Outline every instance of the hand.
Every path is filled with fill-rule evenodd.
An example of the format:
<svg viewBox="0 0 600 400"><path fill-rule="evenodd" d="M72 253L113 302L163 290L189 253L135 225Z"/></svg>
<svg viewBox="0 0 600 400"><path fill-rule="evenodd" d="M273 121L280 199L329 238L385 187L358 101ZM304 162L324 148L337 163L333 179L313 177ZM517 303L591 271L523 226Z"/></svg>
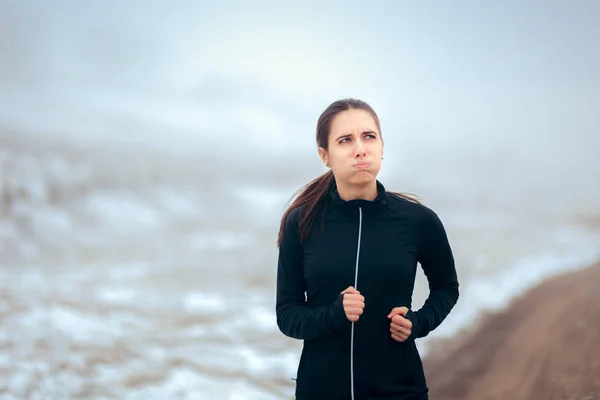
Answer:
<svg viewBox="0 0 600 400"><path fill-rule="evenodd" d="M355 322L359 320L359 316L362 315L364 307L365 307L364 298L354 287L350 286L345 290L340 293L344 294L343 299L343 306L346 316L350 321Z"/></svg>
<svg viewBox="0 0 600 400"><path fill-rule="evenodd" d="M408 339L412 332L412 323L409 319L405 318L408 311L408 307L397 307L392 309L387 319L391 319L390 327L391 337L395 340L399 342L403 342Z"/></svg>

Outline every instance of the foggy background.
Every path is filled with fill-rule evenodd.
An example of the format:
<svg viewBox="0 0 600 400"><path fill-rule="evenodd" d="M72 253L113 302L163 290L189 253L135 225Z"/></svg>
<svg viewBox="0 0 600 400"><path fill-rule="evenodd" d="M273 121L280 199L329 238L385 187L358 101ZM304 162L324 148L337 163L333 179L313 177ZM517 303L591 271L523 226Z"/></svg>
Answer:
<svg viewBox="0 0 600 400"><path fill-rule="evenodd" d="M276 235L286 203L298 188L325 171L317 156L315 129L318 116L331 102L348 96L366 100L381 118L385 157L379 178L388 190L416 193L444 221L455 255L461 287L459 303L441 327L417 344L425 357L431 340L458 335L484 311L504 306L508 300L549 275L586 265L600 256L600 112L599 3L591 1L418 2L298 2L18 1L0 1L0 399L291 399L301 343L282 336L275 323ZM427 280L419 273L413 307L418 308L427 296Z"/></svg>

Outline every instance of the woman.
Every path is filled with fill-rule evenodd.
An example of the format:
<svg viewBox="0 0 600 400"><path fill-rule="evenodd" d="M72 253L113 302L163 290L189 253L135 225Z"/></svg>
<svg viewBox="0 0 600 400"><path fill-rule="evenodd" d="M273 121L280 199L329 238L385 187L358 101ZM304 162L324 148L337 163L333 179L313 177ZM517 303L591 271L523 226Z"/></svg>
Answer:
<svg viewBox="0 0 600 400"><path fill-rule="evenodd" d="M296 399L304 400L428 399L428 390L415 339L426 336L446 318L458 300L458 283L452 252L442 223L432 210L405 196L388 192L377 178L383 156L383 141L378 117L369 105L355 98L333 102L320 116L317 126L318 154L329 171L304 187L282 218L278 241L279 249L276 308L277 322L282 334L304 341L296 382ZM421 265L429 281L430 293L421 310L413 311L411 305L417 262Z"/></svg>

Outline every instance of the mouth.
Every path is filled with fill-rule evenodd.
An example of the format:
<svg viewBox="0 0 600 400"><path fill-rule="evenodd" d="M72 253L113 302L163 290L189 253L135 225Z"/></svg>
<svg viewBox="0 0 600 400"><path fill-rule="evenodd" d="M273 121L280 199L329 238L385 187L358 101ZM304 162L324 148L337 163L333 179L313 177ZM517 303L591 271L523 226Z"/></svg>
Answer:
<svg viewBox="0 0 600 400"><path fill-rule="evenodd" d="M361 169L363 169L368 168L371 164L372 163L364 162L359 162L361 163L354 164L354 167Z"/></svg>

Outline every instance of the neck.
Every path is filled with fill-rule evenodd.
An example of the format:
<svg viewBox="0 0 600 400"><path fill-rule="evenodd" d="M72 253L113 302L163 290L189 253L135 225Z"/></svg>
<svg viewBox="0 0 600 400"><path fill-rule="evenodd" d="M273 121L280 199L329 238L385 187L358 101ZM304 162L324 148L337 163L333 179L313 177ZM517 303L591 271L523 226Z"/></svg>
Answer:
<svg viewBox="0 0 600 400"><path fill-rule="evenodd" d="M339 196L342 200L347 201L358 199L362 199L371 201L375 199L378 195L377 186L377 182L375 180L363 185L346 185L336 182L336 185Z"/></svg>

